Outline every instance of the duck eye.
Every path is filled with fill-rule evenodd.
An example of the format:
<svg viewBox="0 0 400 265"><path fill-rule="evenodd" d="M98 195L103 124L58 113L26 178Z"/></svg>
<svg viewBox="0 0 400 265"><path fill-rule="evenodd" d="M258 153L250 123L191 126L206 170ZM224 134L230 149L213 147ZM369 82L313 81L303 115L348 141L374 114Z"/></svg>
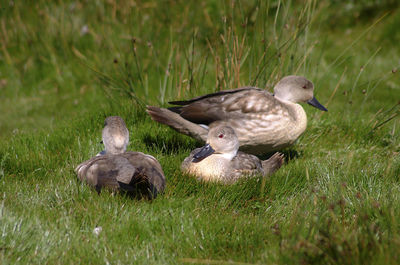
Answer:
<svg viewBox="0 0 400 265"><path fill-rule="evenodd" d="M308 87L305 85L303 85L302 88L305 89Z"/></svg>
<svg viewBox="0 0 400 265"><path fill-rule="evenodd" d="M223 138L224 136L222 133L218 135L219 138Z"/></svg>

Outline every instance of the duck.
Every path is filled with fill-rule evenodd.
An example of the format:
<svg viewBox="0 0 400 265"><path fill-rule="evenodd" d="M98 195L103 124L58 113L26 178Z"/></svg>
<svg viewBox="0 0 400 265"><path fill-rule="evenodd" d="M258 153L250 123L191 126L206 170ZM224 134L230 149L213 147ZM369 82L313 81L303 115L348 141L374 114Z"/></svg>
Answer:
<svg viewBox="0 0 400 265"><path fill-rule="evenodd" d="M302 76L289 75L283 78L275 85L273 94L256 87L245 87L217 92L183 101L173 101L168 103L176 106L165 108L147 106L147 112L154 121L164 124L181 133L194 138L202 142L206 142L209 126L226 125L232 127L239 138L240 150L253 154L261 154L270 153L284 148L293 145L306 129L307 125L307 117L303 108L299 103L307 103L322 111L328 111L314 96L314 84Z"/></svg>
<svg viewBox="0 0 400 265"><path fill-rule="evenodd" d="M192 151L189 156L185 158L181 165L181 169L184 173L195 176L202 180L206 181L219 182L225 184L231 184L246 177L258 175L269 176L279 169L282 165L284 161L284 156L277 152L268 159L263 161L254 155L249 154L239 151L239 140L233 128L226 125L218 125L210 128L207 137L206 145L201 148L197 148Z"/></svg>
<svg viewBox="0 0 400 265"><path fill-rule="evenodd" d="M114 191L119 191L135 197L142 197L152 199L154 198L165 189L166 182L164 173L160 164L153 156L140 152L126 151L129 141L129 132L123 119L118 116L110 116L105 119L104 126L102 133L102 138L105 150L88 160L78 165L75 170L79 180L86 183L95 188L98 193L104 188Z"/></svg>

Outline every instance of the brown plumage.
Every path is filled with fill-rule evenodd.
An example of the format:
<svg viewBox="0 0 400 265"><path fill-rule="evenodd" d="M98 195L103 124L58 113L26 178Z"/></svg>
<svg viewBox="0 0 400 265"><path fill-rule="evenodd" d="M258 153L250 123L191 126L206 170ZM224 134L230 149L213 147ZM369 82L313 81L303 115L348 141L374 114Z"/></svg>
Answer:
<svg viewBox="0 0 400 265"><path fill-rule="evenodd" d="M203 148L198 148L192 151L190 155L184 160L181 166L183 172L196 176L206 181L218 181L228 184L233 183L239 179L245 177L257 175L269 176L281 167L284 161L283 155L279 153L275 153L269 160L262 161L255 156L238 151L239 144L238 139L233 129L228 126L216 126L211 128L208 134L207 143Z"/></svg>
<svg viewBox="0 0 400 265"><path fill-rule="evenodd" d="M165 177L160 164L154 157L140 152L125 151L128 143L127 137L129 137L129 133L122 119L115 116L106 118L105 127L103 130L103 142L106 150L94 157L82 163L76 167L75 171L79 179L94 187L99 193L102 188L106 188L115 191L122 191L132 196L139 197L155 198L157 194L163 191L165 187Z"/></svg>
<svg viewBox="0 0 400 265"><path fill-rule="evenodd" d="M289 76L282 79L274 88L275 95L254 87L247 87L214 93L184 101L175 101L170 103L180 106L171 107L167 109L149 106L147 111L153 120L167 125L181 133L188 135L198 140L205 142L207 137L208 126L226 125L234 128L239 139L241 150L254 154L266 153L284 148L294 143L301 134L306 130L307 118L303 108L296 102L306 102L322 110L326 110L313 96L314 85L304 77L296 76Z"/></svg>

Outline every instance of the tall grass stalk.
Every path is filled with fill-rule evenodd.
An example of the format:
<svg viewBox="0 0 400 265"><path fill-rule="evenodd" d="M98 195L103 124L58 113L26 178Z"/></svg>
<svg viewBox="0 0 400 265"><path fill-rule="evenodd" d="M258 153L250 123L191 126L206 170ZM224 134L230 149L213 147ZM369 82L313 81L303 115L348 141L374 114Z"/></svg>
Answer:
<svg viewBox="0 0 400 265"><path fill-rule="evenodd" d="M34 2L6 1L0 9L0 264L103 264L178 264L182 263L251 264L397 264L399 259L400 195L400 151L398 81L399 51L397 30L399 7L396 1L388 0L378 2L367 0L351 4L334 1L188 1L49 1L39 0ZM166 105L169 100L185 99L224 89L253 85L269 90L283 77L292 74L303 75L315 83L315 97L330 108L325 114L303 104L308 117L308 127L303 136L290 148L283 150L287 163L270 178L255 177L229 186L202 182L180 172L180 163L199 143L151 120L144 111L145 104ZM167 190L153 201L135 200L106 191L99 193L78 181L73 170L75 166L101 151L101 131L105 116L118 115L124 118L130 132L130 149L152 155L160 161L167 178Z"/></svg>

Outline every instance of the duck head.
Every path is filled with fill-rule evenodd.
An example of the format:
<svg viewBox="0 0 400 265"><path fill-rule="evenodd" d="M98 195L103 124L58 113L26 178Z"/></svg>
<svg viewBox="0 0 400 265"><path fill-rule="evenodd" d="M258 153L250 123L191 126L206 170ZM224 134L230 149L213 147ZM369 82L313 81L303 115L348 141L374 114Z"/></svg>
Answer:
<svg viewBox="0 0 400 265"><path fill-rule="evenodd" d="M278 82L274 88L274 96L279 99L285 101L289 101L294 103L305 102L323 111L327 111L327 109L321 104L318 101L313 95L314 87L313 83L304 77L291 75L292 76L287 76L283 78Z"/></svg>
<svg viewBox="0 0 400 265"><path fill-rule="evenodd" d="M219 125L211 128L208 133L206 144L200 151L196 153L193 157L193 162L198 162L207 157L213 154L218 154L227 159L230 160L235 157L239 148L239 141L237 136L233 128L229 126Z"/></svg>
<svg viewBox="0 0 400 265"><path fill-rule="evenodd" d="M102 137L103 143L105 147L105 154L116 154L125 153L126 149L129 142L129 132L126 126L124 121L121 117L117 116L111 116L106 118L104 123L104 127L102 131Z"/></svg>

